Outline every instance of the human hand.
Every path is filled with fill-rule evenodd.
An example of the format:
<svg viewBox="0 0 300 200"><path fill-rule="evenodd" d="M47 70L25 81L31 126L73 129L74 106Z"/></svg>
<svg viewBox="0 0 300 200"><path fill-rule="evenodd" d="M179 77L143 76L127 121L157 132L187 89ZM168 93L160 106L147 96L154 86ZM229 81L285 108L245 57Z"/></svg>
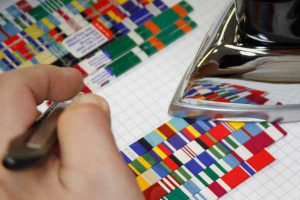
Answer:
<svg viewBox="0 0 300 200"><path fill-rule="evenodd" d="M0 199L28 199L32 200L55 199L61 199L65 200L72 199L144 199L138 188L132 175L122 159L115 144L111 131L108 105L104 99L96 95L88 94L80 97L66 109L59 119L58 126L58 136L60 151L60 156L51 155L42 165L19 171L9 171L0 165ZM17 70L0 75L0 117L0 155L3 157L11 139L21 134L35 121L39 114L35 107L45 100L64 101L72 98L79 92L82 86L82 77L78 71L70 68L60 68L43 65Z"/></svg>

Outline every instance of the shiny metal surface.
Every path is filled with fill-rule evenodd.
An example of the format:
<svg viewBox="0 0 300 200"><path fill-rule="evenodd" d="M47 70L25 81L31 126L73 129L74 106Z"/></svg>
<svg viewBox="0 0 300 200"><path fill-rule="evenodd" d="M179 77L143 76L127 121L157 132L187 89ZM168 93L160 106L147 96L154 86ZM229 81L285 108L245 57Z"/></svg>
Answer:
<svg viewBox="0 0 300 200"><path fill-rule="evenodd" d="M276 30L257 24L253 18L258 16L252 4L259 2L264 3L270 7L270 4L284 3L288 6L283 10L277 9L277 13L292 12L288 9L298 8L299 2L294 0L270 1L238 0L227 8L224 14L207 35L198 52L193 62L184 76L174 96L169 110L170 114L181 117L187 117L208 118L228 120L259 121L263 120L272 121L300 121L300 100L299 104L279 105L253 105L230 103L225 103L202 100L188 100L183 98L184 92L193 81L211 77L223 79L230 78L262 82L281 83L291 84L294 83L300 83L300 38L297 31L291 31L292 24L284 31L278 31L278 24L274 24ZM299 14L290 18L289 22L297 23ZM270 17L269 21L272 25L274 18ZM272 12L270 16L278 16ZM264 18L268 15L263 14Z"/></svg>

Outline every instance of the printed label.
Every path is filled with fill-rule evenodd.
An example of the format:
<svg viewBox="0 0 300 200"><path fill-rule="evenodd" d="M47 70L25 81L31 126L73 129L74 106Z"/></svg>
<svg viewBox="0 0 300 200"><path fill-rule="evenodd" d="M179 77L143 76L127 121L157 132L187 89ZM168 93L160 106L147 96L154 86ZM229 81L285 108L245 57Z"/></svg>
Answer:
<svg viewBox="0 0 300 200"><path fill-rule="evenodd" d="M100 51L96 53L96 54L89 58L84 60L79 63L79 66L83 69L89 74L90 74L97 70L99 67L104 66L111 62L111 60L106 54L101 51Z"/></svg>
<svg viewBox="0 0 300 200"><path fill-rule="evenodd" d="M84 81L85 85L93 91L95 91L100 88L102 87L111 81L111 80L116 78L112 73L109 68L105 68L105 67L98 70L93 74L84 78Z"/></svg>
<svg viewBox="0 0 300 200"><path fill-rule="evenodd" d="M106 36L97 29L94 25L90 24L89 25L70 36L63 41L63 45L74 57L79 58L83 57L84 56L97 48L109 40Z"/></svg>

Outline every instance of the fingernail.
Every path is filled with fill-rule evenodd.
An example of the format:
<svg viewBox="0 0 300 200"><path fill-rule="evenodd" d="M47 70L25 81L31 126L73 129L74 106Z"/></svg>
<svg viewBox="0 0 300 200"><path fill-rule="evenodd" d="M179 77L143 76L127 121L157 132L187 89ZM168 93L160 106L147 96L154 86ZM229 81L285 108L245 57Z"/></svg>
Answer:
<svg viewBox="0 0 300 200"><path fill-rule="evenodd" d="M108 120L110 124L110 111L109 106L105 99L103 97L93 94L81 94L83 95L79 95L75 98L73 100L70 106L72 107L77 105L80 104L91 104L95 105L101 109L106 115L108 119Z"/></svg>
<svg viewBox="0 0 300 200"><path fill-rule="evenodd" d="M103 111L108 112L109 112L109 106L105 99L97 95L93 94L80 94L82 95L78 95L73 99L72 103L73 105L80 104L93 104L99 106Z"/></svg>
<svg viewBox="0 0 300 200"><path fill-rule="evenodd" d="M101 97L98 96L93 94L82 94L84 95L79 95L74 99L72 103L75 104L95 104L99 106L102 106L102 101Z"/></svg>

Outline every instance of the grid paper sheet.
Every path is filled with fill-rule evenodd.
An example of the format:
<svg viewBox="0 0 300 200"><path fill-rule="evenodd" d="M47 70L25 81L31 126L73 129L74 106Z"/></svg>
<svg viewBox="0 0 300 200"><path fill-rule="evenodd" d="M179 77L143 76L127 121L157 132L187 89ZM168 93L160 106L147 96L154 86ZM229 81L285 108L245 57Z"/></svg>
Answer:
<svg viewBox="0 0 300 200"><path fill-rule="evenodd" d="M118 147L121 149L147 134L151 130L170 119L172 117L167 114L168 108L174 93L185 71L193 59L200 44L209 28L230 0L187 0L195 9L190 16L199 24L196 29L149 59L99 91L98 93L106 98L111 106L113 131ZM300 199L300 123L291 123L282 125L288 133L286 137L274 144L269 150L277 159L273 164L262 171L233 190L223 197L223 199ZM179 0L164 0L169 6L174 5ZM290 103L294 99L289 99Z"/></svg>

